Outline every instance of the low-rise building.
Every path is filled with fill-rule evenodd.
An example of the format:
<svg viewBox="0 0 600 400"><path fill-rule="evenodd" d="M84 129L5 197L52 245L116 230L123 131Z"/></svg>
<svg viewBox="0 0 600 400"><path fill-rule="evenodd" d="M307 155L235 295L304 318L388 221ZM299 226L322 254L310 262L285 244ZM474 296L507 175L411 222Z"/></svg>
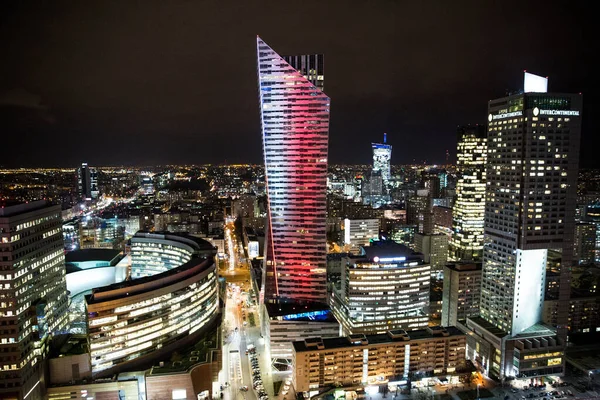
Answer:
<svg viewBox="0 0 600 400"><path fill-rule="evenodd" d="M294 342L293 374L292 380L296 393L316 391L323 387L336 385L345 386L386 383L390 381L413 378L419 374L430 376L452 374L465 358L466 339L464 334L454 327L443 328L439 327L430 327L426 329L407 332L403 330L393 330L383 334L369 335L359 334L336 338L325 339L317 337Z"/></svg>
<svg viewBox="0 0 600 400"><path fill-rule="evenodd" d="M315 336L330 337L338 337L340 333L340 325L326 304L311 302L273 302L264 304L262 308L263 312L261 328L266 341L270 346L270 357L276 362L285 363L292 359L292 342Z"/></svg>

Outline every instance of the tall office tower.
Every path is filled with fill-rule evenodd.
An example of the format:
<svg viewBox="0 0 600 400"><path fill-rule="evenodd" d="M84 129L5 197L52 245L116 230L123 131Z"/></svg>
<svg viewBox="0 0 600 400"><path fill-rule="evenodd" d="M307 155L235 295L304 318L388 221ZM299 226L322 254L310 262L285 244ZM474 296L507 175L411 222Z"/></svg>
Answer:
<svg viewBox="0 0 600 400"><path fill-rule="evenodd" d="M498 377L543 375L564 372L564 353L563 340L566 336L570 290L570 268L573 264L574 217L578 171L582 100L579 94L547 93L547 79L526 73L524 92L495 100L489 101L488 157L485 217L481 307L481 320L471 321L471 327L477 326L498 339L491 345L494 350L488 359L488 366ZM539 324L542 319L547 258L549 250L562 251L559 290L560 309L557 316L558 326L548 328ZM527 355L533 351L539 353L535 356ZM535 350L529 345L533 340Z"/></svg>
<svg viewBox="0 0 600 400"><path fill-rule="evenodd" d="M424 260L427 263L431 265L431 269L432 275L441 275L448 260L448 237L446 234L442 233L435 234L415 233L414 242L414 250L423 254Z"/></svg>
<svg viewBox="0 0 600 400"><path fill-rule="evenodd" d="M261 39L257 38L259 90L268 206L268 222L266 244L264 297L297 300L326 301L326 188L330 99L298 71L291 66Z"/></svg>
<svg viewBox="0 0 600 400"><path fill-rule="evenodd" d="M596 234L597 234L595 225L591 223L577 223L575 227L574 254L575 261L580 265L591 264L595 262Z"/></svg>
<svg viewBox="0 0 600 400"><path fill-rule="evenodd" d="M312 54L310 55L302 55L282 56L283 59L292 67L299 72L316 87L322 91L324 91L324 54Z"/></svg>
<svg viewBox="0 0 600 400"><path fill-rule="evenodd" d="M457 141L457 169L456 198L453 208L452 236L450 242L450 249L451 257L456 260L481 260L483 251L486 176L487 148L487 135L485 126L463 126L458 128Z"/></svg>
<svg viewBox="0 0 600 400"><path fill-rule="evenodd" d="M385 188L389 183L391 176L391 161L392 147L393 146L386 144L388 134L384 133L384 138L383 143L372 143L373 155L373 171L380 171L383 181Z"/></svg>
<svg viewBox="0 0 600 400"><path fill-rule="evenodd" d="M455 326L459 320L464 320L468 317L479 315L481 286L482 265L481 262L476 263L472 262L460 262L444 265L443 282L443 292L442 313L441 326Z"/></svg>
<svg viewBox="0 0 600 400"><path fill-rule="evenodd" d="M89 167L87 163L82 163L81 167L77 170L78 180L78 189L80 197L84 199L95 199L99 196L98 181L98 176L96 168Z"/></svg>
<svg viewBox="0 0 600 400"><path fill-rule="evenodd" d="M1 324L0 353L0 399L42 399L44 394L44 360L48 350L48 340L51 335L64 331L67 323L67 293L65 275L62 229L61 207L49 205L46 201L37 201L25 204L3 205L0 209L0 316Z"/></svg>

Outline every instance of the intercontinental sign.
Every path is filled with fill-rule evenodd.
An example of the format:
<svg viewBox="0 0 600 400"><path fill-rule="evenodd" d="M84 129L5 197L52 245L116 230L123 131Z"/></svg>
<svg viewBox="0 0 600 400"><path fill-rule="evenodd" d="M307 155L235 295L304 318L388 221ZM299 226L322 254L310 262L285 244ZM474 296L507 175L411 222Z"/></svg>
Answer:
<svg viewBox="0 0 600 400"><path fill-rule="evenodd" d="M510 117L514 117L521 116L523 115L522 111L513 111L515 112L502 113L494 115L490 114L489 113L488 120L490 122L494 120L502 119Z"/></svg>
<svg viewBox="0 0 600 400"><path fill-rule="evenodd" d="M579 116L580 112L577 110L541 110L536 107L533 110L533 115L535 116L542 115L563 116Z"/></svg>

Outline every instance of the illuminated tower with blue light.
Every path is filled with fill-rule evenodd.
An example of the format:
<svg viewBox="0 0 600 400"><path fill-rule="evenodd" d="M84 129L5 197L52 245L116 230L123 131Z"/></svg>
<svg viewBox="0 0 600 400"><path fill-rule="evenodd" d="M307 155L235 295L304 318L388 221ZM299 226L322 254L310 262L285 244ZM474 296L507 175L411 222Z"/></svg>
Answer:
<svg viewBox="0 0 600 400"><path fill-rule="evenodd" d="M258 74L261 119L268 207L268 214L263 281L265 302L274 299L296 301L304 300L326 302L326 190L330 99L303 72L296 69L257 36Z"/></svg>
<svg viewBox="0 0 600 400"><path fill-rule="evenodd" d="M380 171L384 186L386 187L389 183L391 175L391 162L392 146L387 144L387 135L388 134L384 133L384 138L383 143L372 143L373 155L373 172Z"/></svg>

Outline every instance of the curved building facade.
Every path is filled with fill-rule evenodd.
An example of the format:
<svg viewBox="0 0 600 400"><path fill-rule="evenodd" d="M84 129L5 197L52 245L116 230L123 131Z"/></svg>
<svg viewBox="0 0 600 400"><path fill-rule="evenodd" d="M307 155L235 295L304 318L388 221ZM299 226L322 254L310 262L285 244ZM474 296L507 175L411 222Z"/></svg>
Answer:
<svg viewBox="0 0 600 400"><path fill-rule="evenodd" d="M87 323L92 372L94 377L106 376L130 368L136 368L157 356L172 352L176 348L195 340L197 335L216 320L219 311L217 275L214 262L215 248L208 242L187 235L139 232L132 239L132 279L116 284L94 289L86 298L88 318Z"/></svg>

